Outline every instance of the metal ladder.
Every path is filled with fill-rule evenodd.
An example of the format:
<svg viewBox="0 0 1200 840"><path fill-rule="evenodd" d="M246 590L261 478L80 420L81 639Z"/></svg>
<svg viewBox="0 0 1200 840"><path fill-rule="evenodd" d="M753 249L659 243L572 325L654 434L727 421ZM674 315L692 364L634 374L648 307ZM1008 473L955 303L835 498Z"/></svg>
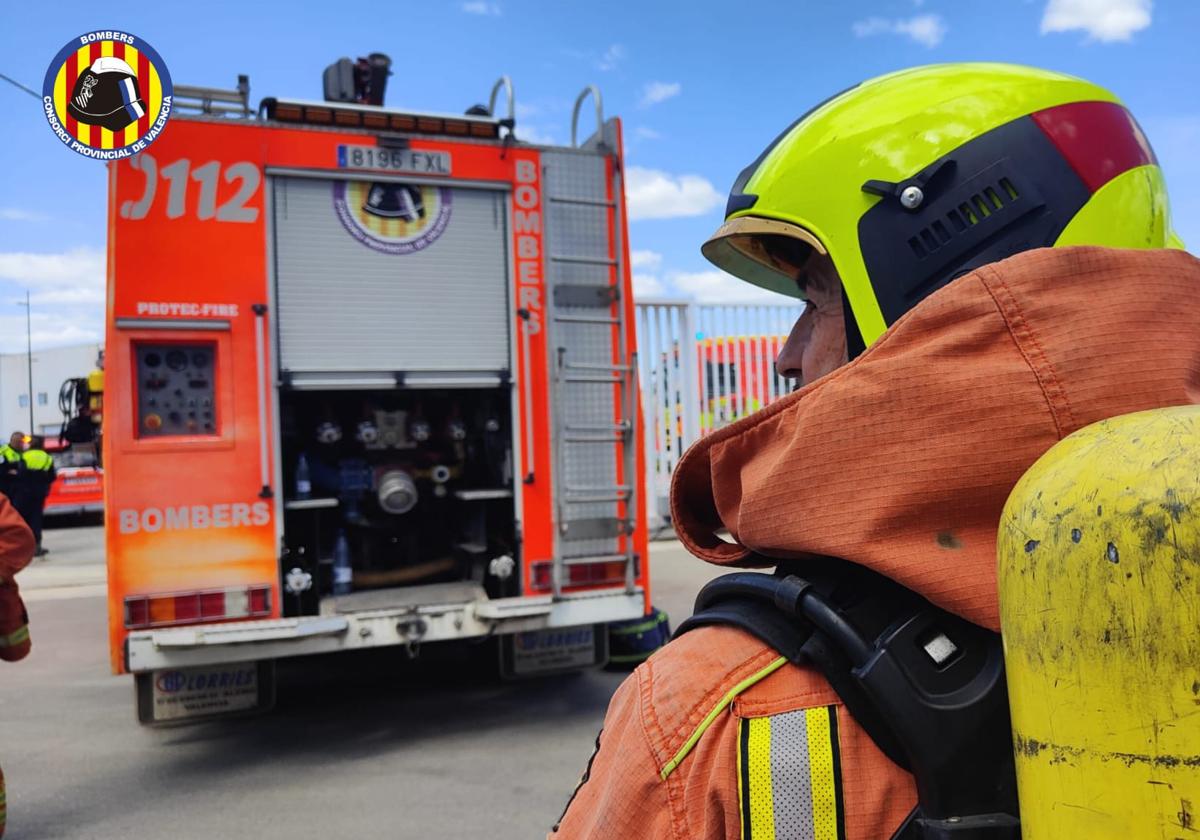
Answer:
<svg viewBox="0 0 1200 840"><path fill-rule="evenodd" d="M555 455L555 507L557 527L551 578L553 596L559 597L569 580L570 566L623 562L625 591L634 591L639 562L633 540L639 489L636 473L638 402L636 353L631 350L631 329L623 305L624 252L623 229L619 203L602 195L568 194L560 185L570 180L554 178L553 165L570 165L567 155L554 155L546 165L546 224L548 244L553 225L568 223L569 208L591 208L605 229L602 248L559 253L547 246L550 335L552 351L552 444ZM572 270L569 266L604 275L606 283L572 283L559 279ZM609 472L611 464L611 482L589 483L577 479L582 472ZM620 171L614 171L611 195L620 196ZM575 227L581 228L580 214L587 218L588 210L575 210ZM603 161L602 156L577 155L578 161ZM610 514L597 510L601 505L612 505Z"/></svg>

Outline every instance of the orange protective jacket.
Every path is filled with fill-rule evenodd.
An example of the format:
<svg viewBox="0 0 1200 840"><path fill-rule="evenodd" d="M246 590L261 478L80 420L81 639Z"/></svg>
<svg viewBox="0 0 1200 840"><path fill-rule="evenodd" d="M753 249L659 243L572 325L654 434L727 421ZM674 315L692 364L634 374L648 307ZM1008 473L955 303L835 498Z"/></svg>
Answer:
<svg viewBox="0 0 1200 840"><path fill-rule="evenodd" d="M1127 412L1197 402L1200 395L1200 262L1184 252L1070 248L1031 251L967 274L921 302L857 360L744 420L706 436L686 453L673 474L672 516L679 538L692 553L719 566L748 565L753 552L776 558L836 556L871 567L971 621L998 630L994 541L1003 504L1021 474L1055 442L1087 424ZM883 755L844 710L827 682L814 669L778 664L778 654L737 629L716 627L692 631L651 657L618 689L609 707L597 752L552 838L658 838L718 840L743 837L738 742L741 721L823 706L833 707L839 767L837 832L796 835L871 840L890 837L917 802L913 779ZM727 528L733 542L716 535Z"/></svg>
<svg viewBox="0 0 1200 840"><path fill-rule="evenodd" d="M30 650L27 616L14 576L32 560L36 546L32 532L5 495L0 494L0 660L15 661L24 658Z"/></svg>

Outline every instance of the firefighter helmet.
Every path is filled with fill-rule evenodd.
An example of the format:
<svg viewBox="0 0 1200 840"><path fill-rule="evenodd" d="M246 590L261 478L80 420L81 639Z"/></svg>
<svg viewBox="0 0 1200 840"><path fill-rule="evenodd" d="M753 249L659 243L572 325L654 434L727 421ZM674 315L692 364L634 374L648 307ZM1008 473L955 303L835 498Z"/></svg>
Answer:
<svg viewBox="0 0 1200 840"><path fill-rule="evenodd" d="M144 116L146 112L135 72L124 60L111 56L97 58L78 78L71 94L67 109L71 117L84 124L98 126L114 131L122 129Z"/></svg>
<svg viewBox="0 0 1200 840"><path fill-rule="evenodd" d="M396 218L412 223L424 218L426 214L423 197L420 187L407 184L401 184L380 182L372 184L363 206L364 210L373 215L385 218Z"/></svg>
<svg viewBox="0 0 1200 840"><path fill-rule="evenodd" d="M871 344L891 324L930 293L970 270L1022 251L1045 246L1183 247L1171 232L1165 180L1150 145L1134 118L1111 92L1083 80L1049 71L1006 64L970 63L919 67L866 81L818 105L790 126L735 180L726 209L726 221L701 249L715 265L753 284L791 296L804 297L795 269L813 252L828 256L842 279L851 347Z"/></svg>

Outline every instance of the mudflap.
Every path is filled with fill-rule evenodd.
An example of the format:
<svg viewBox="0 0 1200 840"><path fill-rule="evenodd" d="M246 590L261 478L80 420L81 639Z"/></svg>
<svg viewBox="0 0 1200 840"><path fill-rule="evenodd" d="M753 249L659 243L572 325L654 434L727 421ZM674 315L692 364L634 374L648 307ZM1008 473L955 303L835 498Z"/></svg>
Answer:
<svg viewBox="0 0 1200 840"><path fill-rule="evenodd" d="M139 724L156 727L176 726L221 718L258 714L272 710L275 703L275 660L258 661L151 671L135 675L136 704Z"/></svg>

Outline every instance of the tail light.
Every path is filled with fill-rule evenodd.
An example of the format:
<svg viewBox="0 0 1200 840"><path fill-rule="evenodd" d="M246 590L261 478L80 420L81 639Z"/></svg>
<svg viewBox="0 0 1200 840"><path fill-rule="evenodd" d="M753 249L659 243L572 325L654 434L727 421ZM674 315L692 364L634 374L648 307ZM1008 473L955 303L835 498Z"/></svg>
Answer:
<svg viewBox="0 0 1200 840"><path fill-rule="evenodd" d="M269 617L271 613L271 587L267 585L126 597L124 603L124 622L127 629L139 629L253 618Z"/></svg>
<svg viewBox="0 0 1200 840"><path fill-rule="evenodd" d="M580 564L564 566L566 574L563 585L567 587L594 586L625 584L625 561ZM551 575L552 561L542 561L532 564L532 588L546 590L552 587Z"/></svg>

